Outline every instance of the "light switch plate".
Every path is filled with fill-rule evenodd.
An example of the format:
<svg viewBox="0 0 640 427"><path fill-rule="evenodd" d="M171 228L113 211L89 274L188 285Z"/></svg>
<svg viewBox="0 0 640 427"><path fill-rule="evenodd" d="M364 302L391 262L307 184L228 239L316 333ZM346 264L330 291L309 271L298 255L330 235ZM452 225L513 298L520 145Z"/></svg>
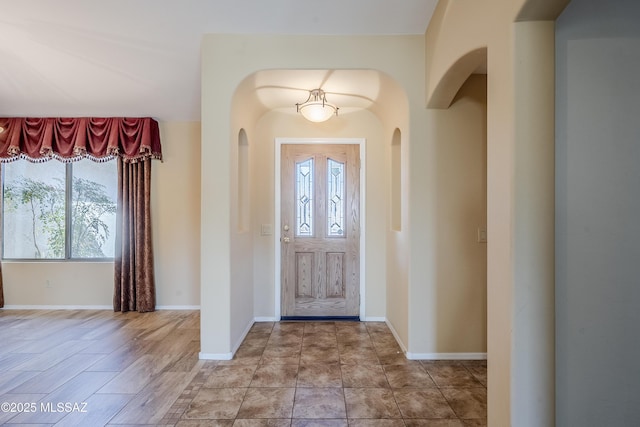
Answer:
<svg viewBox="0 0 640 427"><path fill-rule="evenodd" d="M264 236L269 236L273 234L272 225L270 224L262 224L261 227L261 235Z"/></svg>
<svg viewBox="0 0 640 427"><path fill-rule="evenodd" d="M483 228L481 227L477 229L477 239L478 243L486 243L487 241L487 232L486 228Z"/></svg>

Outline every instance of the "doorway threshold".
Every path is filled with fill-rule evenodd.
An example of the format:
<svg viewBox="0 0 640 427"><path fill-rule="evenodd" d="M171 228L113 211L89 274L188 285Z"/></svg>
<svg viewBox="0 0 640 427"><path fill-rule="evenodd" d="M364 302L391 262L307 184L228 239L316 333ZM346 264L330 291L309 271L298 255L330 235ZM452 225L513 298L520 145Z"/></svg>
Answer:
<svg viewBox="0 0 640 427"><path fill-rule="evenodd" d="M361 317L357 316L281 316L281 321L350 321L359 322Z"/></svg>

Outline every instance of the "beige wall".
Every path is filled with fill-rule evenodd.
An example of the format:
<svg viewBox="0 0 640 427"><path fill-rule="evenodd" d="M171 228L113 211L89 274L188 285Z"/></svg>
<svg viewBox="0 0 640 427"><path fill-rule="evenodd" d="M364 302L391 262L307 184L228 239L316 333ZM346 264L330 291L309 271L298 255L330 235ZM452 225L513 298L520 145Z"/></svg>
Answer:
<svg viewBox="0 0 640 427"><path fill-rule="evenodd" d="M155 274L157 293L157 304L163 306L200 306L200 259L199 255L200 239L200 122L170 122L160 124L160 128L163 147L163 163L155 162L152 169L153 177L152 213L155 259Z"/></svg>
<svg viewBox="0 0 640 427"><path fill-rule="evenodd" d="M387 231L386 242L386 314L387 322L392 329L404 351L409 349L409 301L410 247L409 240L411 235L410 214L410 188L411 130L410 123L411 117L409 100L402 90L388 90L383 93L380 102L374 106L377 115L382 118L383 129L382 133L385 145L385 165L387 177L385 191L391 204L392 180L399 180L397 189L400 194L393 196L400 206L386 206L387 220L385 227ZM399 142L399 156L400 170L396 177L392 177L392 145ZM400 228L394 228L391 219L393 208L400 216L399 220ZM420 104L417 108L418 117L423 112ZM417 139L415 143L424 145L424 141ZM428 169L419 168L422 174ZM420 329L424 332L424 328L419 326L415 329ZM415 120L425 120L421 117ZM429 224L427 220L423 225Z"/></svg>
<svg viewBox="0 0 640 427"><path fill-rule="evenodd" d="M235 320L231 324L231 337L242 337L253 322L254 316L253 247L254 243L251 225L252 211L256 203L250 198L244 200L249 204L242 207L240 201L244 196L240 195L241 181L248 180L248 188L242 190L250 191L252 185L251 180L255 175L255 171L249 167L241 172L245 175L241 177L240 158L240 143L246 144L248 162L253 157L252 152L257 143L251 127L245 129L244 124L251 125L243 120L245 116L241 107L245 103L240 99L234 105L239 106L237 113L233 115L234 138L230 147L230 159L229 166L231 171L230 188L230 245L232 257L235 261L230 267L231 281L233 285L230 290L229 299L231 313ZM232 351L235 351L240 344L240 340L235 339L233 345Z"/></svg>
<svg viewBox="0 0 640 427"><path fill-rule="evenodd" d="M199 227L200 167L198 154L200 149L199 122L170 123L160 123L161 138L163 147L164 162L154 161L152 171L152 212L157 298L157 306L199 306L199 242L200 238ZM95 306L112 307L113 285L113 263L75 262L7 262L2 265L6 306Z"/></svg>
<svg viewBox="0 0 640 427"><path fill-rule="evenodd" d="M113 262L97 263L90 262L74 263L48 262L26 262L8 261L3 263L2 268L5 303L5 307L21 306L94 306L106 308L113 307Z"/></svg>

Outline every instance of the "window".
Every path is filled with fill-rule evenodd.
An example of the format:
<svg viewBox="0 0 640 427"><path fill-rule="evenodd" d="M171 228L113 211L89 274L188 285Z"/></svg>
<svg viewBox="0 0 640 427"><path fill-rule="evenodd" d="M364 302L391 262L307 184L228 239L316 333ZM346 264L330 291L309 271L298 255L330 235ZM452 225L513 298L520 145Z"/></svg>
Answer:
<svg viewBox="0 0 640 427"><path fill-rule="evenodd" d="M2 205L3 259L102 259L114 257L117 184L117 163L113 161L98 163L85 159L80 161L66 164L54 160L43 163L32 163L22 160L2 165Z"/></svg>

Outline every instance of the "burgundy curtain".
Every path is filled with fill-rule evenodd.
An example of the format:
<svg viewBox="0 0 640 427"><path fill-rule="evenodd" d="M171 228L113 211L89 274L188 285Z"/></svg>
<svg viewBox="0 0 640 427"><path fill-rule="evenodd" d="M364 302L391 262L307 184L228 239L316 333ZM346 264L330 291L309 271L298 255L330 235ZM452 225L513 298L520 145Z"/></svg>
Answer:
<svg viewBox="0 0 640 427"><path fill-rule="evenodd" d="M4 307L4 302L3 287L2 270L1 272L2 267L0 262L0 308Z"/></svg>
<svg viewBox="0 0 640 427"><path fill-rule="evenodd" d="M151 159L162 159L158 122L150 118L93 118L89 117L73 118L0 118L0 163L13 161L23 158L33 162L43 162L55 159L66 162L87 158L97 161L106 161L117 157L119 174L118 207L116 242L114 311L153 311L155 307L155 295L153 269L153 253L151 244L150 203L150 181ZM0 308L4 305L1 270L0 265Z"/></svg>
<svg viewBox="0 0 640 427"><path fill-rule="evenodd" d="M4 128L0 135L0 162L6 162L24 158L33 162L47 161L53 158L63 161L72 161L87 157L97 160L109 160L117 156L126 161L133 162L146 158L162 159L158 123L150 118L94 118L82 117L80 118L0 118L0 127Z"/></svg>
<svg viewBox="0 0 640 427"><path fill-rule="evenodd" d="M153 263L153 249L151 235L150 191L151 179L151 159L147 158L138 162L126 162L118 158L118 207L116 229L115 269L114 311L131 311L146 312L155 310L155 289Z"/></svg>
<svg viewBox="0 0 640 427"><path fill-rule="evenodd" d="M4 306L4 301L3 286L2 269L1 264L1 260L0 263L0 308L3 308ZM0 171L1 173L1 169ZM1 240L0 242L1 244Z"/></svg>

